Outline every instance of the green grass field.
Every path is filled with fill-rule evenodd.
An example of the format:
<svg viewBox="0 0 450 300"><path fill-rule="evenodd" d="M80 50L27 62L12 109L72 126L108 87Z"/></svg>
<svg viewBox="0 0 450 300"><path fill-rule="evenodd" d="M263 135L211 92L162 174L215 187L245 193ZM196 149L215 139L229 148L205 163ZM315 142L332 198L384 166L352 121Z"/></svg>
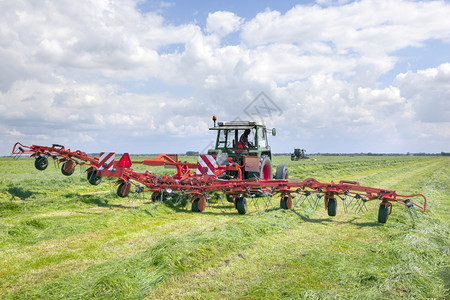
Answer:
<svg viewBox="0 0 450 300"><path fill-rule="evenodd" d="M78 169L73 176L67 177L51 165L44 171L35 170L32 158L0 158L0 295L2 299L64 299L68 298L135 299L406 299L448 299L450 286L449 231L450 158L441 157L317 157L316 161L291 162L288 157L274 157L274 165L287 162L291 179L313 177L321 181L357 180L363 185L397 190L401 194L424 193L428 199L428 210L426 214L418 212L418 220L412 220L404 206L396 204L386 224L378 225L375 201L367 202L368 211L358 214L351 211L345 213L339 201L337 217L329 217L321 204L316 210L306 205L290 210L279 210L279 199L274 199L266 209L262 199L250 204L248 215L238 215L232 205L221 199L218 205L209 205L203 213L191 213L190 208L150 202L150 193L121 199L116 195L114 180L106 179L97 187L87 182L85 173ZM167 174L170 170L160 168L155 171Z"/></svg>

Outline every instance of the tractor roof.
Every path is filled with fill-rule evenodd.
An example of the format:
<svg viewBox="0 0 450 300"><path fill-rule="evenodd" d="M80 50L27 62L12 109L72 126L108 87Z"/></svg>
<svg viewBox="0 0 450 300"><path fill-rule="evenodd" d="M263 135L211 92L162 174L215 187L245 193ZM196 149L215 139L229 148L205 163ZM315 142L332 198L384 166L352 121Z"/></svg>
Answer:
<svg viewBox="0 0 450 300"><path fill-rule="evenodd" d="M264 123L260 122L250 121L228 121L226 122L218 122L218 125L208 129L211 130L215 130L228 129L226 130L235 129L251 129L256 127L254 126L260 126L265 127Z"/></svg>

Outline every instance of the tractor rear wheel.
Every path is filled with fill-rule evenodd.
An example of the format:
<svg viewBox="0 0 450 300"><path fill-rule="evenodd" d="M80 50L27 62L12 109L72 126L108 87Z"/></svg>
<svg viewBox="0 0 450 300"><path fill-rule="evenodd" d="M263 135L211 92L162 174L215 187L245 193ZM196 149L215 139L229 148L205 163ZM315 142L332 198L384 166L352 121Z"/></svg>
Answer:
<svg viewBox="0 0 450 300"><path fill-rule="evenodd" d="M91 168L92 169L88 169L87 174L87 178L90 184L93 185L98 185L100 184L102 180L102 176L98 175L98 173L97 169Z"/></svg>
<svg viewBox="0 0 450 300"><path fill-rule="evenodd" d="M260 178L264 180L271 180L272 178L272 164L269 156L263 156L261 157L260 164Z"/></svg>
<svg viewBox="0 0 450 300"><path fill-rule="evenodd" d="M69 160L65 162L64 162L61 168L61 170L62 174L66 176L70 176L74 173L75 169L75 162L73 160Z"/></svg>
<svg viewBox="0 0 450 300"><path fill-rule="evenodd" d="M123 181L125 182L120 183L118 187L117 192L118 196L122 197L122 198L127 196L129 194L131 187L131 183L129 182Z"/></svg>
<svg viewBox="0 0 450 300"><path fill-rule="evenodd" d="M236 208L238 212L238 213L243 215L247 213L247 202L245 197L240 197L236 199Z"/></svg>
<svg viewBox="0 0 450 300"><path fill-rule="evenodd" d="M381 203L379 207L378 218L378 222L383 224L387 222L389 209L389 204L385 203Z"/></svg>
<svg viewBox="0 0 450 300"><path fill-rule="evenodd" d="M288 170L285 164L281 164L279 165L278 165L275 176L275 179L288 179Z"/></svg>
<svg viewBox="0 0 450 300"><path fill-rule="evenodd" d="M265 155L264 155L260 157L259 172L247 172L247 176L246 177L250 179L253 178L257 178L265 180L269 180L272 179L272 164L269 156Z"/></svg>
<svg viewBox="0 0 450 300"><path fill-rule="evenodd" d="M43 156L42 156L35 158L35 165L36 169L41 170L45 170L48 166L48 161L47 157Z"/></svg>
<svg viewBox="0 0 450 300"><path fill-rule="evenodd" d="M337 206L337 202L335 198L329 198L328 201L328 206L327 208L329 217L330 216L336 216Z"/></svg>

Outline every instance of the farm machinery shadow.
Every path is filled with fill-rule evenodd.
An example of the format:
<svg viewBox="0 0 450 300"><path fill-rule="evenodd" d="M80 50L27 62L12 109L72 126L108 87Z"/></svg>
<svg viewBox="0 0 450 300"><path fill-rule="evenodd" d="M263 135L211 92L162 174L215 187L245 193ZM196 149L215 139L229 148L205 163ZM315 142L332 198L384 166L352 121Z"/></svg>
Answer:
<svg viewBox="0 0 450 300"><path fill-rule="evenodd" d="M120 204L113 204L109 203L108 199L105 199L98 196L96 197L92 197L92 195L79 195L77 196L77 200L86 204L91 204L95 205L99 207L115 208L128 209L132 209L136 207L131 206L127 206Z"/></svg>
<svg viewBox="0 0 450 300"><path fill-rule="evenodd" d="M355 217L353 217L349 220L338 220L331 218L333 217L324 218L320 218L316 219L311 217L311 215L307 214L303 214L298 211L295 209L291 209L290 211L295 214L303 221L308 223L323 224L329 224L338 225L349 224L354 225L361 228L366 227L376 227L383 226L382 224L370 222L359 222L359 218ZM274 209L278 210L281 208L276 208Z"/></svg>
<svg viewBox="0 0 450 300"><path fill-rule="evenodd" d="M34 192L27 190L22 189L24 188L18 187L11 187L7 189L7 192L11 195L12 199L10 200L15 200L16 197L23 201L28 200L31 196L39 194L38 192Z"/></svg>

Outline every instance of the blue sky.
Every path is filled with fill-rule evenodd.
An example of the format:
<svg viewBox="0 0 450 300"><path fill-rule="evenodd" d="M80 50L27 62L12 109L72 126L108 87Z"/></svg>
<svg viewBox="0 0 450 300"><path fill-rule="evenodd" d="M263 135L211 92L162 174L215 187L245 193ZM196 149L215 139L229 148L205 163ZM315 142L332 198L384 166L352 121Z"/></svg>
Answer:
<svg viewBox="0 0 450 300"><path fill-rule="evenodd" d="M204 28L206 24L206 20L209 13L217 11L229 11L234 12L241 17L247 19L253 19L257 13L265 11L267 9L279 11L283 13L290 9L296 4L315 5L316 1L262 1L222 1L218 0L206 1L192 1L186 0L184 1L143 1L137 5L138 9L143 13L148 12L160 11L160 14L166 19L168 24L179 25L190 23L194 23Z"/></svg>
<svg viewBox="0 0 450 300"><path fill-rule="evenodd" d="M363 0L359 1L331 0L305 1L162 1L120 0L112 2L88 0L74 1L64 0L36 5L33 0L0 2L0 130L0 155L8 155L14 143L46 145L56 143L88 152L112 151L138 153L183 153L189 150L204 151L216 136L209 129L213 113L221 120L258 119L277 129L278 136L269 138L274 152L291 152L294 147L306 148L308 152L384 152L393 153L450 151L450 1ZM260 110L260 115L245 113L261 106L258 97L262 91L278 109L279 113L271 115Z"/></svg>

